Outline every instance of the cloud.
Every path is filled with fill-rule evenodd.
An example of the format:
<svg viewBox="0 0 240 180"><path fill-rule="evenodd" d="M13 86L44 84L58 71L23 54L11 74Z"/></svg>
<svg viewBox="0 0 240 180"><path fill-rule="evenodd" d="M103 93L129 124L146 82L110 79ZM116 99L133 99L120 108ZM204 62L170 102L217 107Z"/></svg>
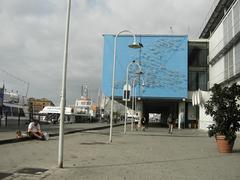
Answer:
<svg viewBox="0 0 240 180"><path fill-rule="evenodd" d="M174 34L188 34L192 38L197 38L199 32L203 21L213 0L180 0L176 1L166 0L123 0L119 1L115 0L84 0L80 1L72 0L70 31L68 67L67 76L67 104L74 104L74 100L81 95L81 84L88 83L90 93L95 99L99 88L101 87L103 43L102 33L110 33L114 34L124 29L128 29L138 34L171 34L170 26ZM45 97L51 99L58 105L60 101L60 96L64 43L64 39L67 1L63 0L36 0L32 1L28 0L2 0L0 3L0 20L1 24L0 33L0 81L5 81L6 88L17 90L23 94L26 92L26 85L10 75L5 73L1 69L30 83L29 96L40 98Z"/></svg>

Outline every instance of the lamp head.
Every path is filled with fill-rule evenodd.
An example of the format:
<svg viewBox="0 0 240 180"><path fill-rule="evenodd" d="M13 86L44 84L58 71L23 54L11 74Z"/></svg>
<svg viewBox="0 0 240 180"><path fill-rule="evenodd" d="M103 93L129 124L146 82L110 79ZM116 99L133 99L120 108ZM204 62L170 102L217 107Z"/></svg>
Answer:
<svg viewBox="0 0 240 180"><path fill-rule="evenodd" d="M139 75L143 75L144 74L143 71L137 71L136 74Z"/></svg>
<svg viewBox="0 0 240 180"><path fill-rule="evenodd" d="M128 45L128 47L136 49L139 48L143 47L144 46L140 43L133 42L132 44Z"/></svg>

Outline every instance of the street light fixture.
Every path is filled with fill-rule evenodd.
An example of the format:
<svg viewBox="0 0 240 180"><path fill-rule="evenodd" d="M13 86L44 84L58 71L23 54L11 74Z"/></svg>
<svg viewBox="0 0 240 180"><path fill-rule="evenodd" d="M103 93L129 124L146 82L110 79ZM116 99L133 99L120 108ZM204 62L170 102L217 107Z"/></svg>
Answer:
<svg viewBox="0 0 240 180"><path fill-rule="evenodd" d="M71 4L71 0L68 0L67 15L66 22L65 41L64 54L63 65L62 84L61 96L60 109L60 115L59 138L59 142L58 161L58 166L59 168L63 168L63 150L64 138L63 140L64 132L64 126L65 114L66 96L66 76L67 66L68 50L68 46L69 30L70 16Z"/></svg>
<svg viewBox="0 0 240 180"><path fill-rule="evenodd" d="M133 43L127 47L134 48L140 48L143 46L139 43L136 43L136 38L135 33L134 35L131 31L127 30L122 30L124 31L121 31L115 35L114 42L114 57L113 62L112 79L112 91L111 98L112 96L111 105L110 122L110 128L109 139L109 143L112 142L112 129L113 115L113 111L114 95L114 90L115 84L114 86L115 80L115 74L116 58L117 41L117 38L120 34L125 33L130 33L133 37Z"/></svg>
<svg viewBox="0 0 240 180"><path fill-rule="evenodd" d="M132 116L131 127L131 131L133 131L133 114L135 114L136 106L136 92L135 83L138 78L140 78L140 77L135 77L135 78L132 82ZM141 86L144 87L145 85L143 77L142 78L141 77L142 83Z"/></svg>
<svg viewBox="0 0 240 180"><path fill-rule="evenodd" d="M126 84L127 88L126 91L127 93L128 91L128 75L129 67L134 64L136 64L137 65L139 70L139 75L141 71L141 67L139 63L140 62L138 62L134 60L133 62L132 60L132 62L128 64L126 74ZM125 114L124 129L124 134L126 134L126 129L127 115L127 109L128 111L127 103L128 99L127 94L126 92L125 104Z"/></svg>

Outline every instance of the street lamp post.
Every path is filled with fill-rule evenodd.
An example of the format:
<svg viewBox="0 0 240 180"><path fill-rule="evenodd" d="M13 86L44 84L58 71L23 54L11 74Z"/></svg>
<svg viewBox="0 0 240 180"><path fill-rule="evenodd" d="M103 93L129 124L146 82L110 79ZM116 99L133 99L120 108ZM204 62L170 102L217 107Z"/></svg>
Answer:
<svg viewBox="0 0 240 180"><path fill-rule="evenodd" d="M59 168L63 168L63 151L64 137L63 139L64 133L64 126L65 114L66 96L66 76L67 66L68 50L68 46L69 30L70 16L71 4L71 0L68 0L67 15L66 23L65 38L64 56L63 65L62 84L61 96L60 109L60 117L59 136L58 162L58 166Z"/></svg>
<svg viewBox="0 0 240 180"><path fill-rule="evenodd" d="M137 65L139 69L139 74L141 72L141 68L140 64L136 61L135 60L133 61L132 62L128 64L126 74L126 84L127 88L126 91L127 93L128 91L128 75L129 67L134 64L136 64ZM124 129L124 134L126 134L126 129L127 115L127 109L128 111L127 103L128 99L127 94L126 92L125 102L125 114Z"/></svg>
<svg viewBox="0 0 240 180"><path fill-rule="evenodd" d="M133 114L135 114L136 106L136 92L135 83L137 78L141 78L139 77L135 77L135 78L132 83L132 109L133 111L131 125L131 131L133 131L133 117L134 119ZM142 87L145 86L144 81L143 77L142 79L141 77L142 83L141 85Z"/></svg>
<svg viewBox="0 0 240 180"><path fill-rule="evenodd" d="M131 124L131 131L133 131L133 123L135 111L134 100L134 96L135 90L134 86L135 80L137 78L135 78L132 83L132 111Z"/></svg>
<svg viewBox="0 0 240 180"><path fill-rule="evenodd" d="M133 43L130 45L128 46L131 48L141 48L142 46L138 43L136 43L136 39L135 34L134 35L131 31L127 30L122 30L124 31L121 31L115 35L114 42L114 56L113 54L114 58L113 61L112 78L112 88L111 99L112 97L111 104L110 121L110 129L109 138L109 142L112 142L112 129L113 115L113 111L114 95L114 90L115 84L114 86L115 80L115 74L116 58L117 41L117 38L120 34L125 33L130 33L133 37Z"/></svg>

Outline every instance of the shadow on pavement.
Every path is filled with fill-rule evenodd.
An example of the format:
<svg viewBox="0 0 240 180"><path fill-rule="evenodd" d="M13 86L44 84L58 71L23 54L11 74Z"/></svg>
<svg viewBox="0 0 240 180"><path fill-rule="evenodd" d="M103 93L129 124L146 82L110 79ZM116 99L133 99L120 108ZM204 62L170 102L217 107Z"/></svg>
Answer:
<svg viewBox="0 0 240 180"><path fill-rule="evenodd" d="M102 142L84 142L79 144L84 145L106 145L110 143Z"/></svg>
<svg viewBox="0 0 240 180"><path fill-rule="evenodd" d="M189 137L190 138L195 137L199 137L204 138L208 136L206 135L207 136L201 135L185 135L171 134L149 134L145 133L147 134L141 133L142 134L139 133L137 134L130 134L133 135L148 136L154 136L169 137L185 137L183 138Z"/></svg>
<svg viewBox="0 0 240 180"><path fill-rule="evenodd" d="M99 168L106 167L110 167L129 166L143 165L152 164L157 164L171 162L177 162L186 161L199 160L210 159L210 158L214 159L223 157L225 156L218 155L210 157L200 157L192 158L176 159L163 160L157 161L149 161L137 162L125 163L109 164L96 165L82 166L76 166L76 164L73 165L75 166L69 167L65 167L66 169L81 168L85 169L86 168Z"/></svg>

